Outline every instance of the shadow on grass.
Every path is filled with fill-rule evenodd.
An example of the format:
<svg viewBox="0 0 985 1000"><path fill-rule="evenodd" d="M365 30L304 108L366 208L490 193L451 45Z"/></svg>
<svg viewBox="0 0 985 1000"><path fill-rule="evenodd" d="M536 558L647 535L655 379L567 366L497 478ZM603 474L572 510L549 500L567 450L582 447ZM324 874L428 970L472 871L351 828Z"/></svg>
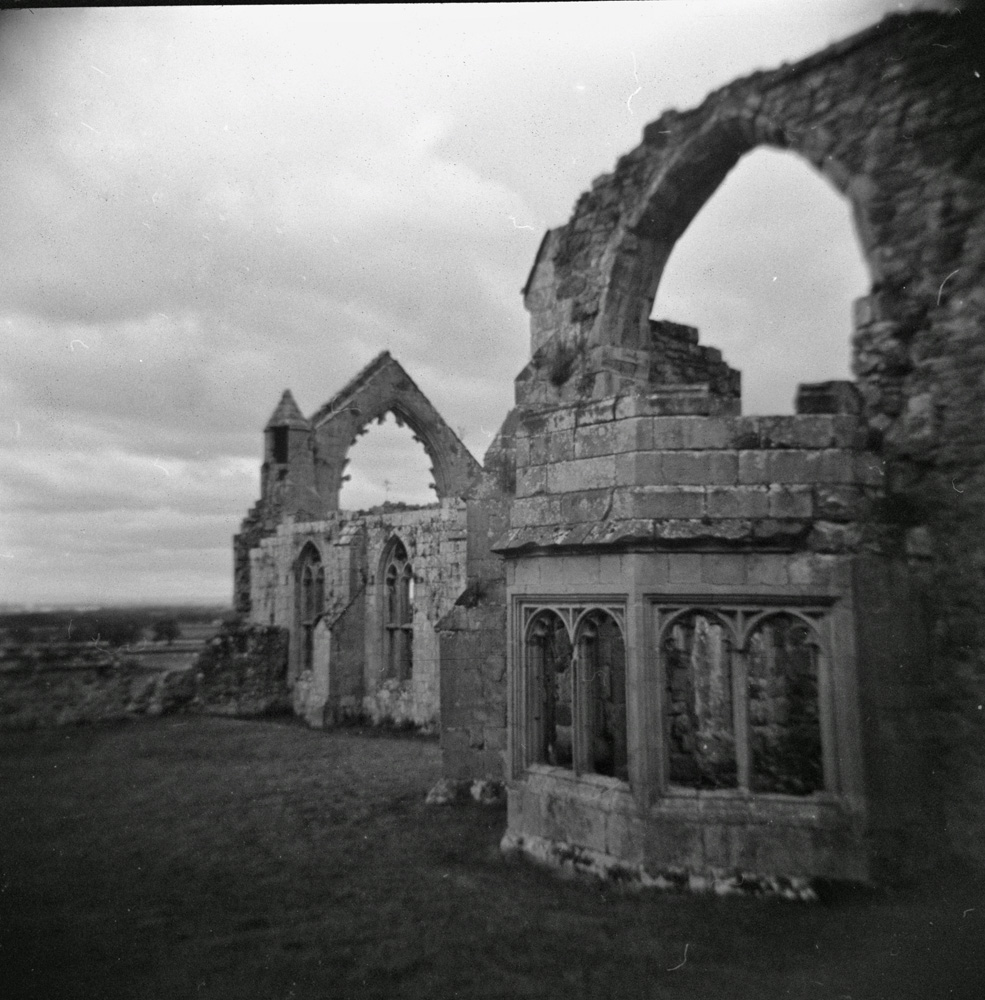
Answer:
<svg viewBox="0 0 985 1000"><path fill-rule="evenodd" d="M0 994L13 997L156 998L420 997L655 998L669 997L926 998L981 996L985 905L980 878L955 876L928 890L860 894L833 888L822 905L632 892L599 883L568 881L521 861L505 861L497 851L506 816L500 809L424 807L423 797L439 776L440 752L434 739L397 739L372 727L316 732L291 723L200 717L175 717L131 724L0 735L0 828L3 832L0 908Z"/></svg>

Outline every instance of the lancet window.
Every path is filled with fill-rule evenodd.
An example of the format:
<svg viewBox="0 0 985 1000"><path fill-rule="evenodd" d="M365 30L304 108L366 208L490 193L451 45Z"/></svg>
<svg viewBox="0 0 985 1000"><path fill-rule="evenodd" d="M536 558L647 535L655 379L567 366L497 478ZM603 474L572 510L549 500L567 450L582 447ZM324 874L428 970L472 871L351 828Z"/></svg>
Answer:
<svg viewBox="0 0 985 1000"><path fill-rule="evenodd" d="M313 661L314 629L318 619L324 610L325 575L320 553L313 545L307 545L303 551L298 564L296 598L296 607L300 638L300 670L311 670Z"/></svg>
<svg viewBox="0 0 985 1000"><path fill-rule="evenodd" d="M383 605L385 670L388 678L403 681L410 679L413 671L413 653L414 573L405 547L399 539L393 539L384 561L383 576L384 586Z"/></svg>

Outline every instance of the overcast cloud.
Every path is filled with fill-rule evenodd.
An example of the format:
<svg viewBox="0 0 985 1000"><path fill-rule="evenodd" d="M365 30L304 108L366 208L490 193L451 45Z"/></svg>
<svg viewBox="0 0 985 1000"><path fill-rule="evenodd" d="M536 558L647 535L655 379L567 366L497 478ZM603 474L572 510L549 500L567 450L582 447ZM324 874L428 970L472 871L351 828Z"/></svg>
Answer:
<svg viewBox="0 0 985 1000"><path fill-rule="evenodd" d="M797 59L911 4L888 0L666 0L661 3L383 7L69 9L7 12L0 19L0 368L0 602L228 600L231 592L231 537L257 493L262 427L286 386L309 414L380 350L390 349L479 458L512 402L512 380L527 360L527 321L519 293L545 229L565 222L579 193L640 140L641 127L668 107L687 108L735 76ZM658 296L656 314L702 327L702 338L744 371L748 412L788 412L795 382L847 376L850 299L864 293L867 279L844 203L807 166L781 154L757 151L735 169L677 246ZM385 475L391 498L421 500L424 453L401 457L401 437L382 428L355 451L348 502L372 503Z"/></svg>

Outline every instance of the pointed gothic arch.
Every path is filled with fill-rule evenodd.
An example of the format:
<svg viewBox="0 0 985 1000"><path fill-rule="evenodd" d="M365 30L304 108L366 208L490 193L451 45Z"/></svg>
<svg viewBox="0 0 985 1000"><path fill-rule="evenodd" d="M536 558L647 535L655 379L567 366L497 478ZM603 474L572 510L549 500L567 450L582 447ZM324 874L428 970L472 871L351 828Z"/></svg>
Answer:
<svg viewBox="0 0 985 1000"><path fill-rule="evenodd" d="M310 421L315 430L316 450L316 481L329 509L337 509L348 452L357 438L372 422L392 413L399 426L406 425L420 442L431 461L435 491L439 500L467 495L478 480L482 468L410 377L388 352L383 352L316 413Z"/></svg>
<svg viewBox="0 0 985 1000"><path fill-rule="evenodd" d="M300 552L295 562L295 615L297 642L296 649L296 673L311 670L313 666L315 628L324 611L325 603L325 569L319 549L310 540Z"/></svg>

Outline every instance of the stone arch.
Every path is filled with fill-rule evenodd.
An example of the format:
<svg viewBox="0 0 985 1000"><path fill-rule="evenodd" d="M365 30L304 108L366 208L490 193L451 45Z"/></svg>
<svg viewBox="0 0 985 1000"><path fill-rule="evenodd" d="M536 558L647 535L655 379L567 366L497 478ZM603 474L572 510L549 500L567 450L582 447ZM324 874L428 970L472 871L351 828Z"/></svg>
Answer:
<svg viewBox="0 0 985 1000"><path fill-rule="evenodd" d="M683 331L649 329L648 318L661 272L675 241L741 155L760 145L794 152L822 173L851 204L862 254L871 272L872 292L856 302L851 361L867 424L892 452L922 451L947 438L947 428L980 403L980 380L961 379L963 403L955 397L954 356L951 329L974 329L980 321L983 213L980 115L975 116L981 58L958 19L917 13L891 18L798 63L751 75L722 87L692 111L668 111L645 128L641 144L619 159L614 172L597 177L578 201L568 223L548 233L523 291L531 319L531 362L516 379L517 402L554 405L638 390L648 384L711 384L717 376L696 371L669 379L651 369L653 336L685 337ZM724 391L711 387L726 412L738 395L722 376ZM951 57L943 66L932 48L948 47Z"/></svg>
<svg viewBox="0 0 985 1000"><path fill-rule="evenodd" d="M863 253L858 227L852 219L852 202L800 154L761 142L742 155L675 241L656 287L649 328L682 322L700 331L700 343L715 347L741 374L741 412L745 414L794 414L799 384L850 380L853 303L871 292L872 270Z"/></svg>
<svg viewBox="0 0 985 1000"><path fill-rule="evenodd" d="M319 493L325 498L328 509L337 510L348 452L358 437L372 422L392 413L398 424L408 426L431 460L435 489L438 500L466 496L477 481L482 468L401 366L387 352L383 352L316 413L311 422L314 428L316 445L316 477Z"/></svg>
<svg viewBox="0 0 985 1000"><path fill-rule="evenodd" d="M823 176L849 201L857 230L860 248L874 279L879 277L879 261L872 228L867 219L867 182L863 176L855 174L834 155L832 137L822 130L808 130L806 139L799 129L789 129L746 110L732 114L713 114L694 134L680 140L633 201L624 208L622 221L613 234L608 250L607 279L601 292L599 312L592 338L594 342L637 348L645 347L649 334L649 317L663 272L676 243L742 157L759 147L792 151Z"/></svg>

